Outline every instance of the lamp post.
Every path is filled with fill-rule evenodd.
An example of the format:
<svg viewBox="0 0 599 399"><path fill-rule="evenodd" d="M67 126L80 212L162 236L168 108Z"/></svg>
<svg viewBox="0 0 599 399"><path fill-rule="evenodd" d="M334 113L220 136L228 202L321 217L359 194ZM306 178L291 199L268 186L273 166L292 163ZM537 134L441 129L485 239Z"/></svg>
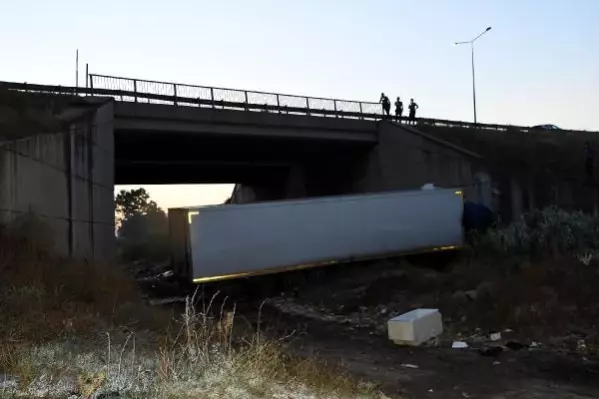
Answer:
<svg viewBox="0 0 599 399"><path fill-rule="evenodd" d="M472 75L472 80L473 100L474 122L476 125L477 123L476 99L475 78L475 73L474 50L474 44L476 40L477 40L486 33L492 29L489 27L473 39L469 41L455 42L455 46L456 45L470 44L471 48L471 53Z"/></svg>

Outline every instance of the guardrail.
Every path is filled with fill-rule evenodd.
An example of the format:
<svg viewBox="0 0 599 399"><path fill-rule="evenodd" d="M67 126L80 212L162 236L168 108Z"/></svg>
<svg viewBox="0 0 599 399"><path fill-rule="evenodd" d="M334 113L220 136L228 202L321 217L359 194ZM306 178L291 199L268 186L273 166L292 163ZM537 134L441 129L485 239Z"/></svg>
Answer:
<svg viewBox="0 0 599 399"><path fill-rule="evenodd" d="M60 95L97 96L112 97L119 101L178 106L225 109L259 112L271 112L283 114L308 115L312 116L369 120L394 119L383 115L381 103L359 102L336 99L312 97L201 86L90 74L87 87L54 86L7 82L0 82L0 88L21 91ZM530 128L508 125L486 124L427 118L417 118L417 126L430 127L474 129L492 131L510 131L527 133ZM400 122L406 122L405 118Z"/></svg>

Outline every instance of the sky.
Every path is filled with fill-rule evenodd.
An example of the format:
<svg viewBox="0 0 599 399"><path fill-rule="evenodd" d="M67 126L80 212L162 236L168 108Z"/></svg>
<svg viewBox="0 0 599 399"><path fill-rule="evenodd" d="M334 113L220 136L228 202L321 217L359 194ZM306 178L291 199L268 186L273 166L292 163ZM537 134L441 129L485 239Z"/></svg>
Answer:
<svg viewBox="0 0 599 399"><path fill-rule="evenodd" d="M469 46L454 46L453 42L470 40L491 25L491 30L475 43L477 109L479 122L525 125L552 123L564 128L599 131L599 88L599 0L295 0L172 0L168 1L106 0L96 3L67 0L5 0L2 7L0 80L35 83L75 85L75 50L79 49L80 81L83 85L86 62L92 73L203 85L377 102L383 91L393 100L400 95L406 101L413 97L419 105L419 116L471 121L473 117L471 55ZM228 197L232 186L149 187L151 196L163 207L220 203Z"/></svg>

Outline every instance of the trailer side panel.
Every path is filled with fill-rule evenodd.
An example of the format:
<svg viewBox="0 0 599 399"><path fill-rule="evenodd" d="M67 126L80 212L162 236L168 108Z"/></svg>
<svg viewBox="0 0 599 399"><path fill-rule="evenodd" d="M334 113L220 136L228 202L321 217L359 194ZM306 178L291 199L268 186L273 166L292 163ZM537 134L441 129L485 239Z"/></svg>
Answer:
<svg viewBox="0 0 599 399"><path fill-rule="evenodd" d="M231 205L193 209L190 213L190 244L193 280L197 282L218 277L233 277L269 271L275 272L289 267L368 257L385 254L426 251L432 249L460 247L463 243L462 224L463 201L459 190L437 189L368 195L335 197L245 205Z"/></svg>

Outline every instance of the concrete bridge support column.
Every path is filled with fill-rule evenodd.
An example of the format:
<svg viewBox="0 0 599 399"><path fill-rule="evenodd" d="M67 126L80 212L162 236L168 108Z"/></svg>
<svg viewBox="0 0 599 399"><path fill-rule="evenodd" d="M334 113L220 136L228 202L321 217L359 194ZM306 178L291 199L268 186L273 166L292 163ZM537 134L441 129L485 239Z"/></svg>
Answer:
<svg viewBox="0 0 599 399"><path fill-rule="evenodd" d="M516 178L512 177L510 181L511 210L511 216L512 220L519 218L522 214L524 210L523 205L521 184Z"/></svg>
<svg viewBox="0 0 599 399"><path fill-rule="evenodd" d="M28 214L36 216L41 222L46 240L58 254L102 262L111 260L115 254L114 206L114 154L113 131L113 102L109 101L87 111L64 131L51 134L40 134L0 144L0 224L15 225ZM39 230L26 232L28 234L43 234Z"/></svg>
<svg viewBox="0 0 599 399"><path fill-rule="evenodd" d="M284 193L278 185L265 186L254 185L236 184L231 197L231 204L241 204L266 201L281 200Z"/></svg>
<svg viewBox="0 0 599 399"><path fill-rule="evenodd" d="M306 181L305 171L302 166L296 164L291 167L287 180L286 184L285 193L285 198L289 199L298 198L303 198L307 196Z"/></svg>

